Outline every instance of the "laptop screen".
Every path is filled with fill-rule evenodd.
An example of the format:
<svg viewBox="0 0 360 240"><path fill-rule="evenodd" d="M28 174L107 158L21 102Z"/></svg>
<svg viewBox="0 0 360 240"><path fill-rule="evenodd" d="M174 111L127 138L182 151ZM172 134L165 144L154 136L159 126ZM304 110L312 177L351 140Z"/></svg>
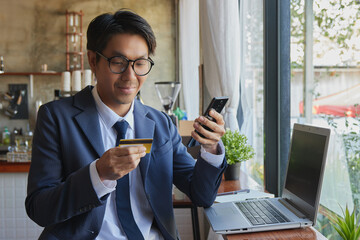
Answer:
<svg viewBox="0 0 360 240"><path fill-rule="evenodd" d="M308 217L315 225L317 212L319 203L327 152L330 134L330 129L318 127L299 124L294 124L291 145L289 155L289 159L286 178L282 195L282 197Z"/></svg>
<svg viewBox="0 0 360 240"><path fill-rule="evenodd" d="M292 138L292 143L289 162L287 177L285 185L285 188L312 206L315 206L316 202L317 192L322 168L324 151L328 137L309 132L301 131L295 129Z"/></svg>

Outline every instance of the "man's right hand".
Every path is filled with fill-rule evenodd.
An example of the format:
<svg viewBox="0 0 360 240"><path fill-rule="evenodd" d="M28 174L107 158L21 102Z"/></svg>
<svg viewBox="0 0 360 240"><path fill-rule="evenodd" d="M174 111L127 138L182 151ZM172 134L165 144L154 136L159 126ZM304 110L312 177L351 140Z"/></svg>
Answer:
<svg viewBox="0 0 360 240"><path fill-rule="evenodd" d="M96 163L96 168L100 177L101 181L106 180L115 180L119 179L133 170L137 167L140 161L140 158L146 156L146 148L142 146L134 146L132 147L118 147L112 148L105 152L101 157Z"/></svg>

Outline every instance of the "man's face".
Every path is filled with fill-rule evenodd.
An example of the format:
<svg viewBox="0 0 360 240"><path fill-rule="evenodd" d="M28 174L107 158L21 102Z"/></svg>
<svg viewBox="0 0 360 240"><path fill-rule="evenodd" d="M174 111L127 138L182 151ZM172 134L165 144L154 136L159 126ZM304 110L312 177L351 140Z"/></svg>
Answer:
<svg viewBox="0 0 360 240"><path fill-rule="evenodd" d="M102 100L106 105L119 114L119 112L126 113L130 106L133 100L147 78L148 75L142 76L136 75L132 67L133 62L130 62L128 67L123 73L119 74L112 73L109 67L109 64L107 60L101 57L97 63L96 60L96 53L89 50L88 55L90 65L97 78L97 87L99 95ZM148 58L148 47L144 38L139 35L123 33L125 34L117 34L111 37L105 49L100 53L108 58L121 55L124 56L130 60L135 60L141 58Z"/></svg>

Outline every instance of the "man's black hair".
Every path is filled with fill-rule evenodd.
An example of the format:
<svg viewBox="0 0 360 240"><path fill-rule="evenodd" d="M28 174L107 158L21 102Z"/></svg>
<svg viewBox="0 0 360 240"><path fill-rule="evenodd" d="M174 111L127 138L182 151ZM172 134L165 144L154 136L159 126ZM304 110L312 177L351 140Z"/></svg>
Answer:
<svg viewBox="0 0 360 240"><path fill-rule="evenodd" d="M106 47L110 38L116 34L127 33L133 34L137 34L143 37L147 43L149 54L153 55L156 47L156 39L151 27L145 19L138 15L130 11L121 9L113 14L107 13L98 16L91 21L88 27L87 34L87 50L97 51L101 53Z"/></svg>

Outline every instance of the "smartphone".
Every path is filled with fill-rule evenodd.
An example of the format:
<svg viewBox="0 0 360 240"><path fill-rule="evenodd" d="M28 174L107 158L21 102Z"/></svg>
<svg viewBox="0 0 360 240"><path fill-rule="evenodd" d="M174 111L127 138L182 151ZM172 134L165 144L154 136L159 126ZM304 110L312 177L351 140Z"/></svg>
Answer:
<svg viewBox="0 0 360 240"><path fill-rule="evenodd" d="M214 97L211 101L203 115L205 117L210 120L215 122L215 118L214 120L209 114L209 112L212 108L213 109L219 113L221 113L222 110L226 104L229 98L225 96L221 96L223 97ZM196 142L196 140L191 137L190 141L188 142L187 147L191 147L195 146ZM206 126L202 125L201 126L207 130L212 131L211 129ZM203 135L195 130L199 135L199 136L204 137Z"/></svg>

